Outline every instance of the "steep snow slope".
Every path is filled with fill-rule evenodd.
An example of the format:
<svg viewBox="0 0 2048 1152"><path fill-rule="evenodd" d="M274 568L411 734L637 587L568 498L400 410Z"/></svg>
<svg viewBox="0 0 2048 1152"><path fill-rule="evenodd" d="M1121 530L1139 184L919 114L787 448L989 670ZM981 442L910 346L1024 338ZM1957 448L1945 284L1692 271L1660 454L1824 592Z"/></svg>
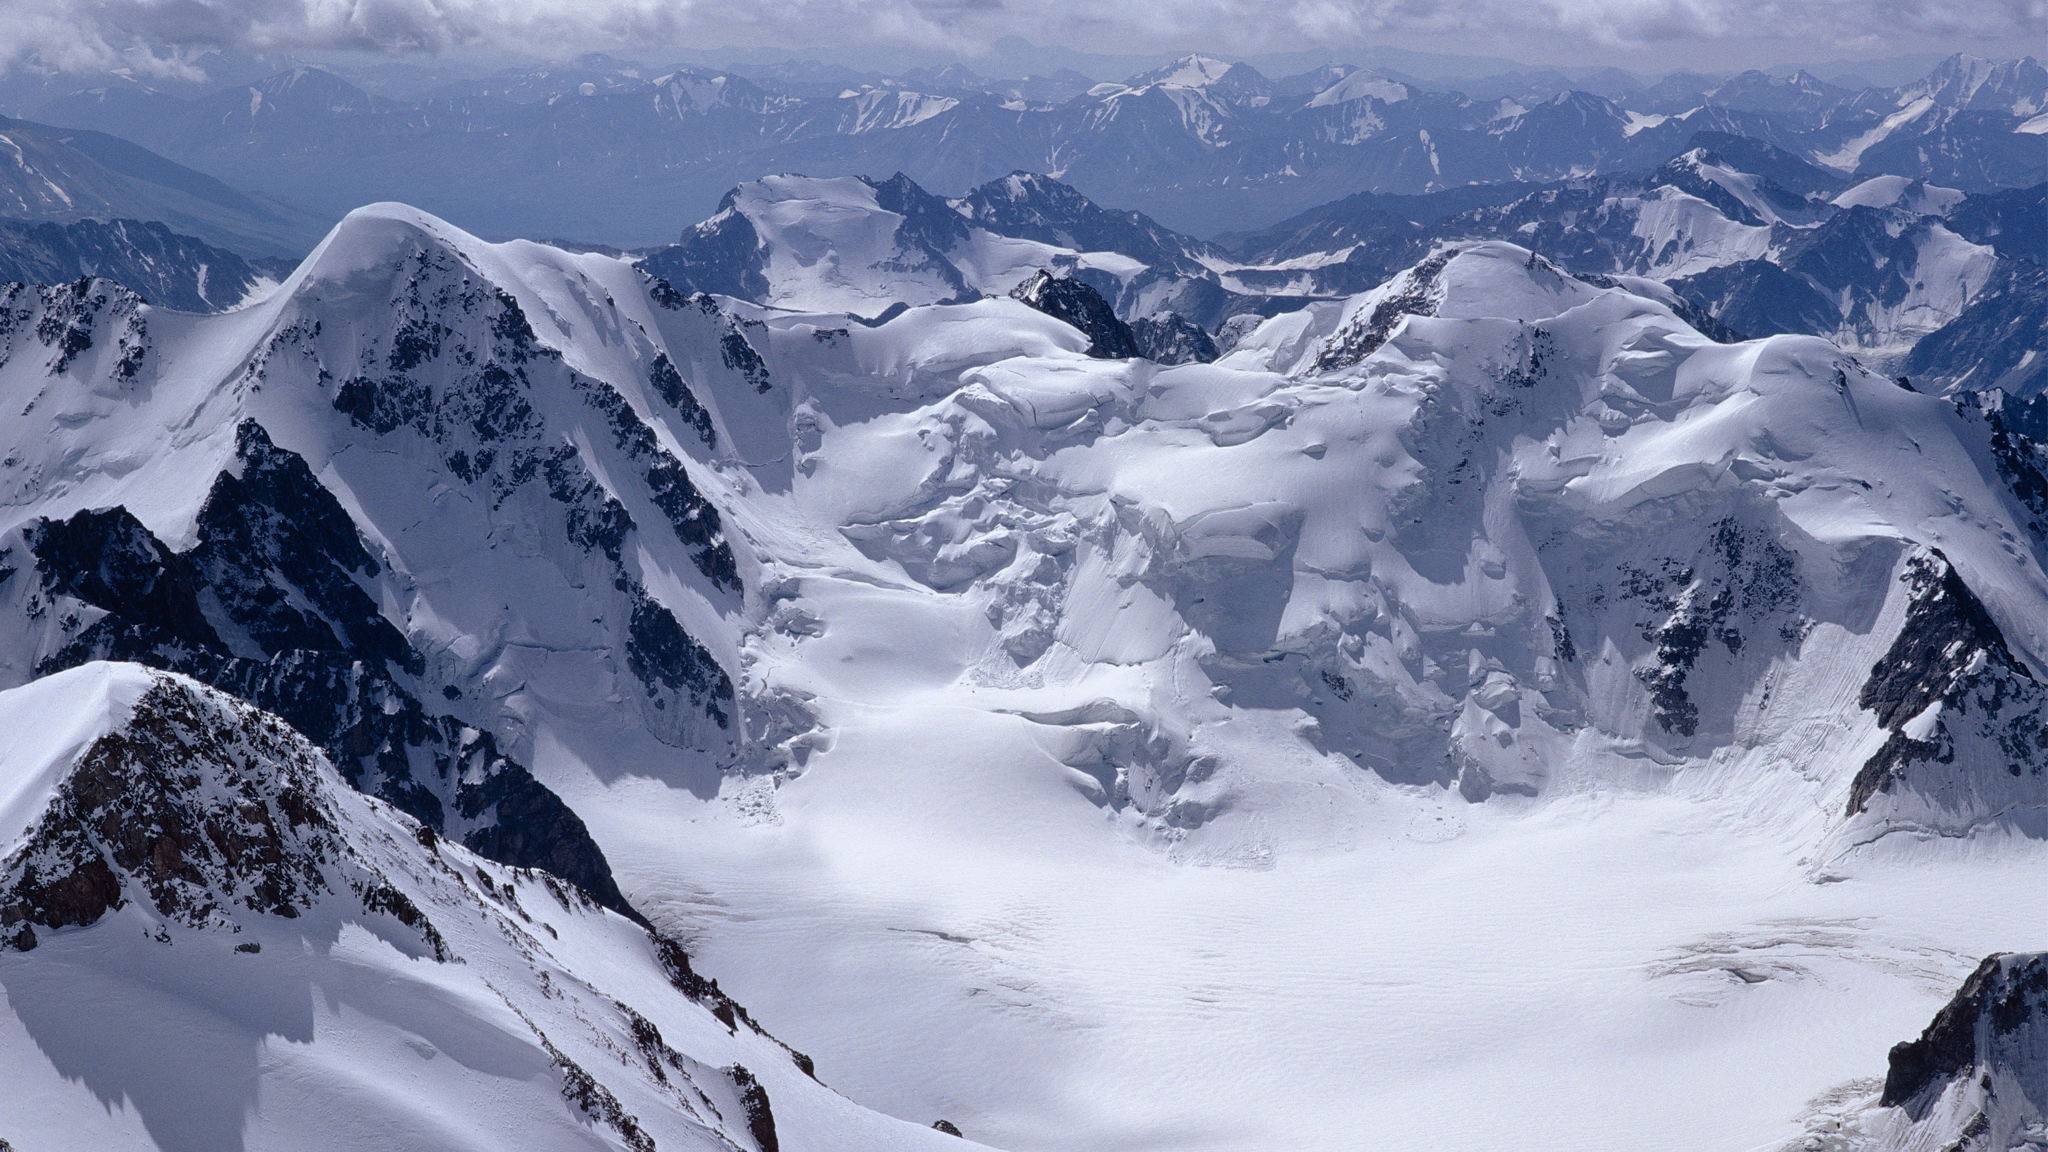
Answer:
<svg viewBox="0 0 2048 1152"><path fill-rule="evenodd" d="M162 1149L173 1152L340 1147L741 1150L947 1147L939 1135L865 1111L810 1079L800 1057L761 1032L668 941L595 906L548 874L492 865L344 785L317 750L281 722L193 681L131 665L94 663L0 694L0 932L1 1129L16 1148Z"/></svg>
<svg viewBox="0 0 2048 1152"><path fill-rule="evenodd" d="M1452 247L1364 295L1273 317L1208 366L1092 357L1083 332L1009 298L910 307L876 323L680 295L623 262L522 244L486 245L420 213L386 205L354 214L269 301L222 317L179 317L106 296L19 302L0 379L11 597L0 654L20 681L110 620L205 625L241 660L277 660L227 575L190 584L191 612L167 610L176 572L213 573L213 495L303 467L348 521L328 560L402 639L381 674L431 713L490 736L587 823L624 895L857 1101L1015 1149L1268 1149L1319 1146L1750 1148L1798 1133L1807 1100L1875 1067L1983 955L2048 933L2032 891L2046 826L2041 465L1994 413L1902 389L1821 339L1712 343L1638 281L1585 282L1508 243ZM122 601L36 552L31 538L116 504L150 537L137 594ZM410 777L460 809L462 772L440 782L427 755ZM344 633L351 617L310 598L292 610Z"/></svg>

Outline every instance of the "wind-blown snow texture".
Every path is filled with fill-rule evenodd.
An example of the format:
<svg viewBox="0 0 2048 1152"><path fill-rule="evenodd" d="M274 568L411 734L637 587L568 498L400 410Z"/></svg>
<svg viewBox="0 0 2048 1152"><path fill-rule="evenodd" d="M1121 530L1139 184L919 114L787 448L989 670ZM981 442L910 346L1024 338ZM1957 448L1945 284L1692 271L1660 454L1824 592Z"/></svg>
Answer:
<svg viewBox="0 0 2048 1152"><path fill-rule="evenodd" d="M1717 343L1688 324L1677 296L1626 275L1586 279L1501 240L1446 246L1369 291L1241 325L1215 363L1156 364L1009 295L960 294L904 240L972 226L899 184L807 186L791 178L750 191L763 218L841 254L766 278L824 295L774 306L683 292L620 259L476 239L395 204L357 211L268 300L216 317L160 312L109 286L15 294L3 319L0 672L30 692L58 668L115 657L186 672L298 724L358 787L502 861L581 845L565 822L536 826L504 790L527 777L572 809L624 904L678 939L842 1092L892 1114L1012 1148L1497 1147L1751 1148L1793 1137L1840 1084L1869 1074L1985 954L2048 931L2031 893L2047 831L2048 476L2028 405L1914 392L1811 335ZM914 307L882 306L914 279Z"/></svg>

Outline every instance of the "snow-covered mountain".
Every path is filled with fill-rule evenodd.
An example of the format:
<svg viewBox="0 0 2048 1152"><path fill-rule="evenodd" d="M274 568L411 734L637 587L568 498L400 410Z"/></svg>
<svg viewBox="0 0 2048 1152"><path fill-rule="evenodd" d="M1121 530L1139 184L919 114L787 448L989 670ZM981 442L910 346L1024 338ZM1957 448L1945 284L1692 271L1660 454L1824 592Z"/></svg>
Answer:
<svg viewBox="0 0 2048 1152"><path fill-rule="evenodd" d="M1695 326L1745 335L1816 334L1940 387L1993 378L2022 393L2038 339L2026 324L2044 304L2032 271L2041 265L2040 188L1983 196L1890 176L1851 185L1770 145L1742 137L1702 133L1695 145L1640 178L1587 178L1546 186L1466 189L1426 198L1354 196L1236 242L1237 254L1167 230L1140 214L1108 211L1051 178L1016 172L949 203L899 174L886 183L781 176L741 185L716 215L645 258L644 266L683 290L719 293L778 308L842 310L870 321L892 305L955 302L1007 292L1038 268L1091 284L1127 322L1180 331L1190 325L1225 345L1253 319L1369 289L1447 241L1512 238L1577 273L1665 280ZM1952 324L1955 328L1904 367L1917 342Z"/></svg>
<svg viewBox="0 0 2048 1152"><path fill-rule="evenodd" d="M1862 175L1896 174L1977 191L2040 183L2043 158L2040 136L2048 127L2048 69L2031 56L2001 62L1957 54L1920 80L1894 89L1868 90L1848 99L1827 115L1822 139L1841 141L1835 149L1816 148L1815 160Z"/></svg>
<svg viewBox="0 0 2048 1152"><path fill-rule="evenodd" d="M571 709L623 705L651 747L684 746L709 759L733 741L729 674L678 620L716 620L738 594L740 578L719 518L680 464L678 434L701 450L718 434L656 341L653 314L615 315L612 293L654 309L644 275L617 261L536 247L544 288L527 289L499 264L490 278L442 238L441 226L401 210L355 216L263 304L214 318L159 311L104 280L48 289L11 288L0 387L19 397L4 470L12 513L1 530L18 575L0 590L13 605L0 675L8 684L97 658L137 660L193 675L280 714L327 749L352 782L495 859L554 870L620 911L630 911L580 821L486 734L543 698ZM537 342L577 299L600 310L619 344L590 362ZM713 308L671 322L711 333L689 356L715 355L722 371L751 372L737 327ZM634 481L623 502L605 486L611 476ZM650 425L638 412L668 413L675 423Z"/></svg>
<svg viewBox="0 0 2048 1152"><path fill-rule="evenodd" d="M741 190L722 219L755 276L793 288L780 305L685 292L623 259L478 238L397 204L356 211L267 299L214 317L157 310L106 284L12 295L0 368L0 677L27 694L127 659L185 675L283 717L369 797L346 804L505 864L564 873L622 916L588 915L642 948L641 915L860 1105L1013 1149L1395 1145L1748 1149L1792 1138L1815 1095L1872 1072L1986 954L2048 934L2036 889L2048 803L2048 466L2028 404L1909 390L1819 337L1710 340L1667 287L1623 274L1585 278L1503 240L1446 245L1368 291L1236 322L1219 360L1172 365L1117 354L1101 297L1019 260L1023 288L967 278L991 219L901 185L782 179ZM94 931L44 922L28 960L91 947ZM49 1082L69 1068L28 1039L6 1049ZM680 1035L605 969L577 975ZM739 1056L672 1041L713 1069ZM781 1125L785 1094L751 1059Z"/></svg>
<svg viewBox="0 0 2048 1152"><path fill-rule="evenodd" d="M492 235L568 236L629 246L666 241L682 220L707 214L729 187L775 171L825 175L905 173L924 186L950 195L1020 170L1053 174L1099 202L1129 206L1180 230L1200 235L1257 228L1357 190L1411 194L1503 181L1541 182L1654 168L1703 130L1756 137L1857 179L1892 173L1974 192L2037 184L2046 178L2039 134L2048 76L2032 58L1997 63L1958 56L1913 85L1848 93L1803 76L1780 81L1757 73L1664 94L1578 91L1472 98L1357 69L1331 66L1275 81L1242 63L1195 56L1113 84L975 84L964 71L890 78L806 74L801 67L747 77L688 68L659 72L617 62L532 71L402 101L374 97L332 73L303 67L188 99L130 83L103 85L53 100L37 113L43 120L127 136L180 162L334 214L368 201L403 198Z"/></svg>
<svg viewBox="0 0 2048 1152"><path fill-rule="evenodd" d="M375 1146L450 1149L693 1149L752 1152L821 1147L886 1150L955 1146L936 1133L865 1110L814 1081L807 1059L768 1036L669 940L600 907L547 873L506 867L470 853L386 805L348 790L322 753L281 720L189 679L128 664L91 663L0 693L0 975L0 1064L7 1086L0 1122L14 1148L162 1149L168 1152Z"/></svg>
<svg viewBox="0 0 2048 1152"><path fill-rule="evenodd" d="M1275 307L1274 302L1225 289L1212 266L1231 266L1221 250L1160 227L1141 214L1106 211L1057 180L1018 172L951 202L932 195L900 173L883 183L857 178L818 179L782 174L743 184L729 193L719 212L641 260L641 266L681 291L728 295L779 310L846 313L869 324L909 306L966 302L1010 292L1041 271L1090 285L1124 320L1147 320L1162 342L1186 342L1189 359L1198 356L1207 331L1238 311Z"/></svg>
<svg viewBox="0 0 2048 1152"><path fill-rule="evenodd" d="M1895 176L1879 176L1845 187L1824 171L1753 139L1704 133L1685 151L1641 177L1580 179L1542 187L1482 189L1419 198L1352 196L1237 241L1239 264L1222 281L1237 288L1325 294L1363 290L1447 240L1501 238L1523 243L1578 273L1638 275L1664 280L1690 304L1736 332L1756 336L1790 333L1824 336L1885 363L1898 364L1921 339L1963 318L1982 296L1988 305L1943 341L1968 345L1966 355L1921 359L1922 372L1949 386L1969 372L1965 359L2018 363L2040 341L2009 317L2040 306L2031 271L2048 259L2035 217L2041 187L1982 196ZM2011 328L2010 356L1982 335L1987 324Z"/></svg>

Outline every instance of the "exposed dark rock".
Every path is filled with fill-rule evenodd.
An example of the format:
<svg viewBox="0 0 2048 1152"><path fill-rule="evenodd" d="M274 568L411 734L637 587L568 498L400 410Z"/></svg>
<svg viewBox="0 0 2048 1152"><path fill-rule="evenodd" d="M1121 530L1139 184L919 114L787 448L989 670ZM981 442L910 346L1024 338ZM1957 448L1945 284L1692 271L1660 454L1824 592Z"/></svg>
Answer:
<svg viewBox="0 0 2048 1152"><path fill-rule="evenodd" d="M76 632L64 647L39 659L34 669L39 676L97 659L130 659L163 666L187 653L226 650L198 604L198 575L167 550L124 508L102 511L83 511L65 520L32 523L23 533L41 578L41 596L30 599L30 614L42 611L59 597L69 597L103 610L107 615Z"/></svg>
<svg viewBox="0 0 2048 1152"><path fill-rule="evenodd" d="M1880 1099L1881 1106L1903 1107L1914 1120L1923 1120L1937 1097L1953 1081L1981 1077L1987 1081L2001 1072L2023 1085L2048 1083L2048 1067L2041 1067L2044 1033L2048 1033L2048 953L2002 954L1987 956L1917 1039L1895 1045L1890 1052L1888 1072Z"/></svg>
<svg viewBox="0 0 2048 1152"><path fill-rule="evenodd" d="M594 1121L610 1127L631 1152L655 1152L656 1144L640 1125L638 1118L627 1112L612 1091L599 1082L536 1029L536 1038L550 1057L562 1079L562 1095Z"/></svg>
<svg viewBox="0 0 2048 1152"><path fill-rule="evenodd" d="M657 960L671 984L681 993L704 1006L730 1030L743 1024L757 1034L774 1040L745 1009L720 989L715 979L707 978L695 972L686 950L677 942L654 929L648 928ZM790 1056L794 1064L807 1075L816 1078L814 1059L775 1039Z"/></svg>
<svg viewBox="0 0 2048 1152"><path fill-rule="evenodd" d="M1969 195L1951 211L1946 220L1948 227L1971 242L1992 246L2002 257L2030 262L2037 265L2048 264L2048 184L2036 184L2030 187Z"/></svg>
<svg viewBox="0 0 2048 1152"><path fill-rule="evenodd" d="M385 345L373 342L335 392L332 403L360 426L382 435L413 434L437 444L464 443L443 453L443 464L494 508L536 481L563 509L563 533L570 542L610 560L612 584L640 626L629 652L656 711L669 712L671 734L683 721L670 694L688 693L691 706L722 725L729 721L731 681L702 646L678 626L666 630L644 605L651 602L628 565L627 539L635 532L664 521L713 587L737 591L738 567L717 509L696 488L686 467L615 387L562 365L559 352L539 342L517 299L477 278L450 252L422 247L405 259L406 277L391 301L396 321ZM604 421L613 445L644 482L651 507L636 515L598 478L600 469L544 422L529 399L542 377L564 384ZM766 364L741 332L745 324L728 316L707 295L685 297L659 278L650 278L650 291L663 308L694 309L723 330L720 350L728 368L764 390L768 385ZM708 446L716 439L710 416L667 354L657 354L650 368L650 386ZM429 363L455 371L451 383L432 388L405 374Z"/></svg>
<svg viewBox="0 0 2048 1152"><path fill-rule="evenodd" d="M363 546L352 520L299 456L276 448L258 423L244 420L237 432L238 472L220 473L198 517L200 544L187 558L198 580L210 589L230 619L265 651L343 651L419 675L424 663L355 579L378 576L379 566Z"/></svg>
<svg viewBox="0 0 2048 1152"><path fill-rule="evenodd" d="M1996 469L2023 511L2023 518L2038 550L2048 550L2048 396L2037 395L2030 400L2016 401L1993 394L1994 403L1988 405L1975 393L1965 392L1956 396L1956 407L1964 416L1981 415L1989 430L1989 444Z"/></svg>
<svg viewBox="0 0 2048 1152"><path fill-rule="evenodd" d="M1640 603L1654 615L1642 624L1642 638L1655 644L1656 665L1637 672L1650 693L1657 721L1668 731L1683 738L1696 734L1699 712L1686 690L1687 681L1709 643L1719 643L1732 658L1760 629L1780 640L1796 639L1796 622L1789 618L1800 598L1796 560L1766 531L1746 530L1731 517L1712 526L1707 547L1689 563L1667 560L1655 571L1623 564L1620 599Z"/></svg>
<svg viewBox="0 0 2048 1152"><path fill-rule="evenodd" d="M262 282L266 273L237 254L173 232L159 221L85 219L63 223L0 220L0 280L42 285L70 284L84 277L100 277L119 283L153 305L192 312L216 312L234 306Z"/></svg>
<svg viewBox="0 0 2048 1152"><path fill-rule="evenodd" d="M431 828L446 830L458 820L466 846L509 865L546 868L589 890L603 905L637 919L580 819L517 764L498 754L494 740L450 716L433 714L404 682L418 675L424 663L355 581L377 569L341 508L296 455L276 448L252 422L238 432L240 475L222 474L199 516L200 542L188 555L171 554L123 509L80 513L66 521L32 523L24 532L41 580L38 606L74 599L106 613L36 663L38 675L99 659L131 660L193 676L279 716L326 750L349 783L391 802ZM731 687L689 659L699 651L678 626L663 652L671 675L709 695ZM261 651L239 656L214 630L201 607L203 591Z"/></svg>
<svg viewBox="0 0 2048 1152"><path fill-rule="evenodd" d="M625 900L609 870L608 864L580 818L561 799L516 762L501 760L476 783L465 783L456 796L458 809L466 819L491 818L464 838L465 846L489 858L518 867L538 868L573 882L606 907L645 925L645 919Z"/></svg>
<svg viewBox="0 0 2048 1152"><path fill-rule="evenodd" d="M1944 556L1937 550L1910 560L1903 575L1913 597L1900 632L1859 693L1858 705L1876 713L1879 725L1892 731L1891 738L1860 770L1852 782L1846 815L1861 814L1875 795L1892 791L1918 762L1956 763L1958 739L1985 745L2010 776L2040 775L2048 763L2048 719L2043 719L2044 693L2026 665L2012 654L1994 620ZM1938 704L1941 710L1931 731L1918 740L1904 735L1903 726Z"/></svg>
<svg viewBox="0 0 2048 1152"><path fill-rule="evenodd" d="M661 687L677 693L687 693L692 702L724 728L730 720L722 705L731 702L734 691L729 676L710 654L683 629L667 608L643 594L636 599L629 624L627 652L629 666L642 681L657 707L662 706L658 691Z"/></svg>
<svg viewBox="0 0 2048 1152"><path fill-rule="evenodd" d="M115 381L132 380L139 372L149 348L143 301L133 292L107 279L84 277L63 285L30 287L19 284L0 284L0 356L13 356L22 350L13 339L19 327L35 317L34 339L53 353L48 363L48 373L58 376L95 345L94 333L104 328L115 340L113 361L105 366Z"/></svg>
<svg viewBox="0 0 2048 1152"><path fill-rule="evenodd" d="M742 1065L736 1064L727 1069L740 1096L741 1104L746 1116L748 1129L760 1152L781 1152L768 1094L751 1072Z"/></svg>
<svg viewBox="0 0 2048 1152"><path fill-rule="evenodd" d="M414 902L402 892L386 884L369 884L359 892L365 911L390 915L401 923L420 932L424 941L429 945L437 961L446 962L452 957L445 940Z"/></svg>
<svg viewBox="0 0 2048 1152"><path fill-rule="evenodd" d="M1982 391L1995 388L2017 397L2031 397L2048 391L2048 266L2018 259L2002 261L1988 282L1955 319L1918 341L1901 367L1916 379L1926 379L1941 386Z"/></svg>
<svg viewBox="0 0 2048 1152"><path fill-rule="evenodd" d="M707 447L716 448L717 439L709 412L702 406L665 353L658 353L650 371L650 383L659 396L677 411L687 425L696 431Z"/></svg>
<svg viewBox="0 0 2048 1152"><path fill-rule="evenodd" d="M765 259L758 234L750 220L736 209L738 189L728 192L713 216L685 232L678 243L659 250L643 259L639 265L683 294L710 293L751 300L764 299L770 289L764 273Z"/></svg>
<svg viewBox="0 0 2048 1152"><path fill-rule="evenodd" d="M1073 326L1089 338L1088 356L1106 359L1136 358L1142 355L1131 328L1116 316L1115 312L1096 290L1077 279L1055 276L1042 269L1014 288L1009 295L1037 310Z"/></svg>
<svg viewBox="0 0 2048 1152"><path fill-rule="evenodd" d="M661 510L679 541L693 549L693 558L700 571L715 584L733 591L740 587L733 551L723 537L721 519L715 507L697 491L682 463L661 446L654 433L613 388L579 374L575 378L576 385L609 422L616 446L644 469L643 478L657 508Z"/></svg>
<svg viewBox="0 0 2048 1152"><path fill-rule="evenodd" d="M975 187L951 206L967 220L998 235L1028 239L1081 252L1118 252L1158 270L1185 276L1201 276L1207 271L1195 256L1224 254L1218 248L1168 230L1142 213L1102 208L1068 184L1044 175L1018 171Z"/></svg>
<svg viewBox="0 0 2048 1152"><path fill-rule="evenodd" d="M247 707L227 714L188 682L162 676L136 705L129 724L96 740L78 759L22 847L6 860L0 892L0 930L31 922L49 928L89 924L127 900L131 887L165 917L196 927L207 927L236 909L294 918L331 887L323 868L342 853L335 824L319 788L317 762L301 739L277 719Z"/></svg>
<svg viewBox="0 0 2048 1152"><path fill-rule="evenodd" d="M1808 162L1788 151L1762 140L1723 131L1705 130L1693 134L1686 144L1686 150L1703 149L1734 170L1763 177L1778 187L1799 196L1834 196L1848 184L1840 174Z"/></svg>
<svg viewBox="0 0 2048 1152"><path fill-rule="evenodd" d="M948 1120L942 1118L932 1123L932 1128L943 1133L956 1136L964 1136L958 1127Z"/></svg>
<svg viewBox="0 0 2048 1152"><path fill-rule="evenodd" d="M1218 358L1219 352L1212 337L1198 325L1174 312L1164 312L1133 321L1130 326L1134 340L1145 357L1163 365L1211 362Z"/></svg>
<svg viewBox="0 0 2048 1152"><path fill-rule="evenodd" d="M1670 287L1703 315L1730 330L1754 337L1791 333L1834 332L1842 318L1834 300L1808 280L1764 259L1735 262L1671 281ZM1703 333L1720 338L1702 327Z"/></svg>
<svg viewBox="0 0 2048 1152"><path fill-rule="evenodd" d="M1389 283L1390 290L1368 313L1356 317L1328 339L1314 366L1316 371L1333 371L1359 363L1382 345L1402 318L1409 315L1431 315L1435 307L1429 296L1435 279L1458 253L1454 248L1441 251L1416 265L1400 280Z"/></svg>

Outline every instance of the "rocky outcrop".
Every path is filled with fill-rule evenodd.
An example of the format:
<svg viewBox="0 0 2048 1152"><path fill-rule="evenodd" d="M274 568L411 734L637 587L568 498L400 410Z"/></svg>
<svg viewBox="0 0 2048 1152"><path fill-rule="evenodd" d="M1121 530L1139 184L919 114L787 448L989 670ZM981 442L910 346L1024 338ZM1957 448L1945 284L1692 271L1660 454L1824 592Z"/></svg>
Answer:
<svg viewBox="0 0 2048 1152"><path fill-rule="evenodd" d="M1134 341L1146 358L1163 365L1213 362L1220 354L1213 338L1203 328L1175 312L1167 311L1138 319L1129 324Z"/></svg>
<svg viewBox="0 0 2048 1152"><path fill-rule="evenodd" d="M2016 780L2042 776L2048 765L2048 693L2010 649L1993 618L1938 549L1910 558L1901 577L1912 596L1903 625L1888 652L1876 663L1858 696L1859 706L1876 714L1879 725L1890 732L1886 742L1864 764L1851 782L1847 816L1863 814L1880 794L1911 792L1929 807L1980 810L1986 796L2005 787L2000 777Z"/></svg>
<svg viewBox="0 0 2048 1152"><path fill-rule="evenodd" d="M1088 355L1104 359L1134 358L1144 355L1129 325L1125 324L1096 290L1078 279L1058 276L1041 269L1009 292L1012 297L1081 331L1090 341Z"/></svg>
<svg viewBox="0 0 2048 1152"><path fill-rule="evenodd" d="M1878 1149L1938 1148L1964 1152L1990 1152L2039 1147L2048 1133L2048 952L1987 956L1916 1040L1901 1043L1892 1048L1879 1106L1901 1113L1889 1118L1892 1130Z"/></svg>
<svg viewBox="0 0 2048 1152"><path fill-rule="evenodd" d="M32 522L21 533L36 585L24 602L25 625L56 615L30 659L39 677L96 660L129 660L195 677L280 716L326 750L350 782L489 857L517 866L545 868L589 890L604 906L637 917L618 889L603 855L578 817L521 765L499 754L493 737L425 704L424 660L383 616L358 581L378 572L346 514L296 455L277 448L252 421L238 433L239 474L222 472L198 518L199 542L188 554L173 553L123 508L78 513L66 520ZM209 618L209 605L235 638L231 643ZM687 648L672 640L672 660L687 657Z"/></svg>
<svg viewBox="0 0 2048 1152"><path fill-rule="evenodd" d="M83 277L101 277L120 283L154 305L190 312L218 312L237 305L258 287L271 282L270 269L258 267L237 254L174 232L158 221L116 220L82 220L65 223L0 220L0 280L38 285L69 284Z"/></svg>
<svg viewBox="0 0 2048 1152"><path fill-rule="evenodd" d="M0 866L0 933L21 950L36 946L35 926L51 929L88 925L131 899L145 899L162 917L196 928L230 926L241 911L294 919L346 880L331 872L348 856L318 778L317 750L275 717L206 690L189 679L156 672L124 725L95 739L73 765L23 843ZM358 878L359 895L376 889L366 875ZM424 934L434 930L419 918Z"/></svg>

